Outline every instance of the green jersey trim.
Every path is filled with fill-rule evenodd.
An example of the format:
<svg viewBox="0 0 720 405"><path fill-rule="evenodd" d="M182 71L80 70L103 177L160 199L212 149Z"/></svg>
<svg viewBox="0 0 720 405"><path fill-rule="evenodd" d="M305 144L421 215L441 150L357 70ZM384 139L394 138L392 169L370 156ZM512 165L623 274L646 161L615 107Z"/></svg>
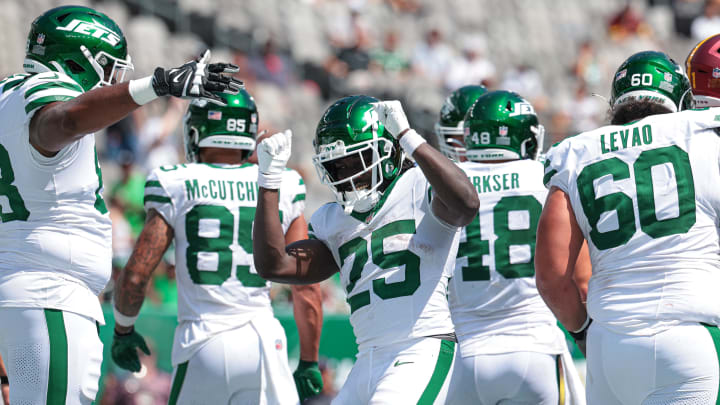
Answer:
<svg viewBox="0 0 720 405"><path fill-rule="evenodd" d="M145 195L143 200L143 204L147 204L149 202L166 203L170 203L172 202L170 198L169 197L154 195Z"/></svg>
<svg viewBox="0 0 720 405"><path fill-rule="evenodd" d="M180 363L177 367L176 373L173 379L171 390L170 397L168 401L168 405L176 405L181 389L183 385L187 370L188 362Z"/></svg>
<svg viewBox="0 0 720 405"><path fill-rule="evenodd" d="M64 319L62 311L55 309L44 309L49 339L50 358L49 363L47 395L46 400L47 405L62 405L66 403L68 379L68 355L67 336L65 328Z"/></svg>
<svg viewBox="0 0 720 405"><path fill-rule="evenodd" d="M453 362L455 347L455 343L451 341L441 340L441 344L435 368L425 389L417 403L419 405L432 405L437 397L446 379Z"/></svg>
<svg viewBox="0 0 720 405"><path fill-rule="evenodd" d="M382 207L390 194L392 190L399 180L404 174L404 172L394 179L383 193L376 206L372 209L364 213L353 211L349 214L354 218L362 222L364 222L371 215L373 215L379 211Z"/></svg>
<svg viewBox="0 0 720 405"><path fill-rule="evenodd" d="M297 194L293 200L292 199L292 203L295 203L301 201L305 201L306 197L306 194L304 193L300 193L302 194Z"/></svg>
<svg viewBox="0 0 720 405"><path fill-rule="evenodd" d="M0 83L2 86L2 91L3 93L21 85L26 81L34 75L21 74L19 75L14 75L7 78Z"/></svg>
<svg viewBox="0 0 720 405"><path fill-rule="evenodd" d="M34 94L43 91L47 90L64 89L70 90L79 93L78 95L82 93L82 88L78 85L65 82L56 81L54 82L47 82L39 84L26 91L24 96L26 100Z"/></svg>
<svg viewBox="0 0 720 405"><path fill-rule="evenodd" d="M160 182L156 180L149 180L145 183L144 187L147 188L157 187L158 188L162 188L162 186Z"/></svg>
<svg viewBox="0 0 720 405"><path fill-rule="evenodd" d="M55 102L67 101L75 98L75 96L63 95L51 95L49 96L41 97L29 103L25 106L25 112L29 114L31 112L47 104Z"/></svg>
<svg viewBox="0 0 720 405"><path fill-rule="evenodd" d="M720 330L718 326L700 323L705 327L709 333L712 339L716 352L718 358L718 362L720 365ZM716 400L715 404L720 405L720 385L716 395Z"/></svg>

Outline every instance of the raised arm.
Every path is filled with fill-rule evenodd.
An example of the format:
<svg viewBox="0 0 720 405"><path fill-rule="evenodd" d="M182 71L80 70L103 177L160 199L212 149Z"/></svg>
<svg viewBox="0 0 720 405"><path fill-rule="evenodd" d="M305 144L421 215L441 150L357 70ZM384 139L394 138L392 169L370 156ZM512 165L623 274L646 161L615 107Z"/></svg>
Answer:
<svg viewBox="0 0 720 405"><path fill-rule="evenodd" d="M144 300L148 283L154 271L174 237L174 230L156 210L152 209L148 213L148 217L127 264L118 277L113 295L115 322L115 332L111 350L112 358L120 367L133 371L140 371L140 363L136 348L139 348L149 355L149 350L142 337L134 329L134 324Z"/></svg>
<svg viewBox="0 0 720 405"><path fill-rule="evenodd" d="M586 325L587 313L578 286L575 281L576 265L580 265L581 271L587 272L589 268L588 257L582 258L580 254L584 242L584 238L578 225L567 194L558 188L552 187L548 196L538 224L535 258L536 280L538 291L548 306L565 328L570 331L578 331Z"/></svg>
<svg viewBox="0 0 720 405"><path fill-rule="evenodd" d="M30 142L38 151L47 156L53 155L67 145L90 133L100 130L120 120L142 105L160 96L168 95L186 98L202 98L212 102L218 102L219 98L211 93L224 91L236 93L243 83L221 74L225 72L237 72L237 66L222 63L208 64L210 55L208 50L199 61L189 62L179 68L171 69L156 68L154 74L145 78L91 90L68 101L56 102L44 106L33 115L30 124Z"/></svg>
<svg viewBox="0 0 720 405"><path fill-rule="evenodd" d="M253 253L256 270L261 277L273 281L292 284L308 284L318 282L328 278L339 270L330 251L323 242L313 239L299 240L287 246L279 218L279 189L282 179L282 172L290 155L292 133L287 130L263 140L258 147L259 172L258 177L259 195L253 231Z"/></svg>
<svg viewBox="0 0 720 405"><path fill-rule="evenodd" d="M476 191L463 171L455 164L426 142L423 137L410 128L405 114L399 101L385 101L374 104L385 127L393 136L398 138L401 146L408 155L412 156L425 175L433 190L434 194L432 205L433 213L446 223L457 226L464 226L470 223L477 213L479 208L479 200Z"/></svg>
<svg viewBox="0 0 720 405"><path fill-rule="evenodd" d="M292 292L294 319L297 326L300 343L300 360L298 366L293 375L301 402L307 398L319 394L323 387L323 381L318 365L319 347L323 321L322 294L321 286L317 283L308 285L292 285ZM307 224L303 215L299 215L291 224L285 235L285 243L289 244L299 240L307 239Z"/></svg>

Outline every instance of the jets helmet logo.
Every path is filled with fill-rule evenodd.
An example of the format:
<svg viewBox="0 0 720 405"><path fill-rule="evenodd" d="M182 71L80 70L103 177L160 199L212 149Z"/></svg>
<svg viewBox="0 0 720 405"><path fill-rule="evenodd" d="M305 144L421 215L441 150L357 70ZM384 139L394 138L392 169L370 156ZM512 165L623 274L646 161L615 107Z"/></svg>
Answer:
<svg viewBox="0 0 720 405"><path fill-rule="evenodd" d="M74 19L64 27L57 27L56 30L75 32L75 33L82 34L98 38L112 46L116 46L121 40L120 36L99 23L93 20L93 22L88 22L77 19Z"/></svg>
<svg viewBox="0 0 720 405"><path fill-rule="evenodd" d="M519 103L514 103L513 110L509 115L510 117L514 116L523 115L536 115L533 107L530 103L526 102L517 102Z"/></svg>

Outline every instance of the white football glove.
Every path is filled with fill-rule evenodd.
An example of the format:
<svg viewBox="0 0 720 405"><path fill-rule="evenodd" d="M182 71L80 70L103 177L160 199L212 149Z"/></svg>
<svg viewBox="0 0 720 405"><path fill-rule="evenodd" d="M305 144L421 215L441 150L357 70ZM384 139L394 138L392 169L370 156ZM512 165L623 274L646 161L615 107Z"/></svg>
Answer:
<svg viewBox="0 0 720 405"><path fill-rule="evenodd" d="M258 175L258 186L268 189L279 189L282 181L282 174L291 155L292 133L288 128L287 130L275 134L265 139L258 145L257 154L259 170Z"/></svg>
<svg viewBox="0 0 720 405"><path fill-rule="evenodd" d="M392 136L397 139L398 135L403 131L410 128L408 121L401 104L399 100L394 100L390 101L383 101L375 103L372 103L378 113L380 121Z"/></svg>

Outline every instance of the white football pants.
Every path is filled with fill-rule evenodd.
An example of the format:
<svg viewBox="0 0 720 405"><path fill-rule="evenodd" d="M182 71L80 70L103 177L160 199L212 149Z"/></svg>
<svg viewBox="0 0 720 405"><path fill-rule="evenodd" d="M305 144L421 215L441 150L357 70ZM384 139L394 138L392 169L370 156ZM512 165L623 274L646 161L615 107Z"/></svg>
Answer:
<svg viewBox="0 0 720 405"><path fill-rule="evenodd" d="M674 327L653 336L633 336L615 333L595 321L588 330L587 353L587 397L589 405L641 404L646 405L677 405L716 404L719 383L718 348L720 342L720 331L716 326L706 327L697 323L689 323Z"/></svg>
<svg viewBox="0 0 720 405"><path fill-rule="evenodd" d="M331 404L335 405L366 404L380 405L395 404L444 404L446 397L455 354L456 343L440 339L424 337L411 340L407 342L372 348L358 353L357 360L340 392Z"/></svg>
<svg viewBox="0 0 720 405"><path fill-rule="evenodd" d="M177 365L174 369L169 405L181 404L192 405L198 404L237 405L295 405L299 403L299 399L287 358L287 344L284 330L276 318L268 317L259 317L241 327L223 332L213 337L186 362Z"/></svg>
<svg viewBox="0 0 720 405"><path fill-rule="evenodd" d="M2 307L0 311L0 353L5 363L10 383L10 403L15 405L34 405L55 404L78 405L90 404L96 397L101 369L103 346L98 335L98 328L95 320L75 313L52 309L26 308L14 308Z"/></svg>

